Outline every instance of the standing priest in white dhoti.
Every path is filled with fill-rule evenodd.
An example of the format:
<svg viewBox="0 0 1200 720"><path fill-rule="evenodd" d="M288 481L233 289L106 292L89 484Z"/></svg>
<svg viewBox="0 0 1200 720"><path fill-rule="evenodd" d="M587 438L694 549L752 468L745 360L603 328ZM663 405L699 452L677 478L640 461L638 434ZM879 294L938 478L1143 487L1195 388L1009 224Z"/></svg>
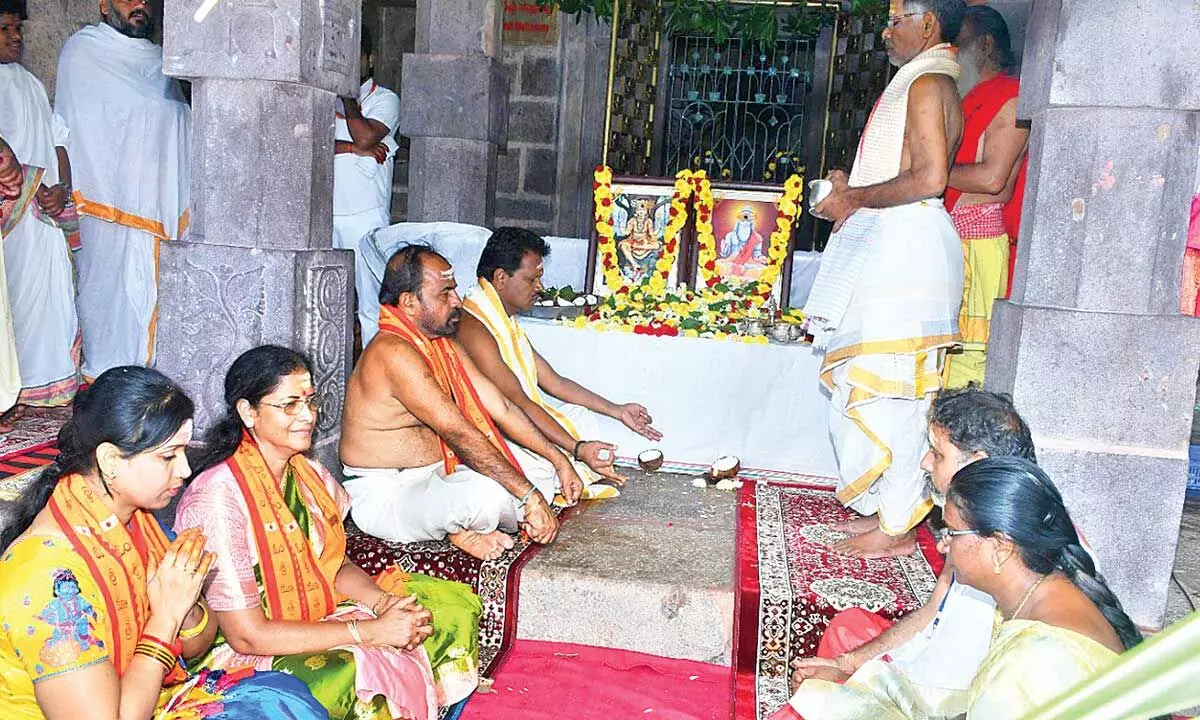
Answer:
<svg viewBox="0 0 1200 720"><path fill-rule="evenodd" d="M68 141L77 209L81 217L82 247L79 252L78 309L83 333L83 374L91 379L114 365L147 364L153 359L157 301L159 243L178 239L187 225L190 110L183 99L178 83L162 74L162 49L147 39L152 32L151 7L141 0L100 0L103 22L85 27L68 39L59 58L55 108L72 131Z"/></svg>
<svg viewBox="0 0 1200 720"><path fill-rule="evenodd" d="M398 125L400 106L398 95L378 85L373 76L374 51L368 29L363 26L361 37L360 77L362 84L356 97L339 98L336 112L333 207L333 246L338 249L351 249L356 253L356 273L357 311L364 348L378 331L379 304L378 299L379 288L359 251L359 243L370 232L390 224L394 156L398 146L394 136Z"/></svg>
<svg viewBox="0 0 1200 720"><path fill-rule="evenodd" d="M813 209L814 214L835 221L834 232L805 311L817 345L826 349L819 378L831 394L830 428L839 467L838 499L863 516L837 528L855 535L836 545L839 551L868 558L908 553L916 550L912 530L932 506L920 461L926 449L926 414L931 397L939 388L945 349L958 342L957 318L962 297L963 268L960 238L941 200L962 131L962 112L955 82L960 70L951 41L958 32L966 8L962 0L892 0L884 38L892 63L899 68L879 100L865 128L849 178L838 170L829 175L833 192Z"/></svg>
<svg viewBox="0 0 1200 720"><path fill-rule="evenodd" d="M20 208L20 214L4 220L3 254L22 383L19 405L58 406L71 402L79 383L79 327L76 312L71 253L66 236L58 224L60 218L73 217L70 201L70 166L65 147L68 133L62 119L52 113L43 84L19 63L23 47L22 24L26 17L24 0L0 0L0 131L33 182L33 197Z"/></svg>
<svg viewBox="0 0 1200 720"><path fill-rule="evenodd" d="M542 434L571 457L585 486L582 497L588 499L615 497L624 480L613 470L614 445L597 440L597 413L616 419L634 431L654 441L662 439L645 407L635 403L618 405L558 374L533 347L515 315L531 308L543 290L544 257L551 251L546 241L531 231L509 227L497 228L484 247L477 268L478 284L469 289L462 304L467 311L460 322L457 338L478 367L509 401L521 408ZM527 474L538 474L534 468L524 468ZM567 403L557 405L551 398Z"/></svg>

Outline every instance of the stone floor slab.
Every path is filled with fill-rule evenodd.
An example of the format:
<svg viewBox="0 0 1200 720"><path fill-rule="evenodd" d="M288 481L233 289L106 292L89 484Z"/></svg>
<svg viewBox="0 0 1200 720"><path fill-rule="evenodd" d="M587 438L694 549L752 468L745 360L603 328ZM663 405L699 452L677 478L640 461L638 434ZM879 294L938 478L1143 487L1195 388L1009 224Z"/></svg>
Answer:
<svg viewBox="0 0 1200 720"><path fill-rule="evenodd" d="M691 487L691 476L629 471L630 482L619 499L587 503L564 525L555 544L530 561L521 575L518 637L612 647L670 657L729 664L731 651L735 494Z"/></svg>

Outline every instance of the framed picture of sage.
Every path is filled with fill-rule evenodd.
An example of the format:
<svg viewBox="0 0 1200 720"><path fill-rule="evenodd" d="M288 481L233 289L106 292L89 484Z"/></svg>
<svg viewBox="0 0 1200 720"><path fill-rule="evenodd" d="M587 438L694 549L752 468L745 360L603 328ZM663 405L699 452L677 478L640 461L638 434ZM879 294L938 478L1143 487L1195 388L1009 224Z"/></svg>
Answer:
<svg viewBox="0 0 1200 720"><path fill-rule="evenodd" d="M697 233L693 235L693 249L689 252L688 281L694 288L719 283L736 287L763 282L770 284L772 297L779 308L787 307L797 218L790 221L780 213L779 206L784 190L779 186L752 184L726 184L713 182L712 187L711 235ZM699 215L700 209L694 209L692 214Z"/></svg>
<svg viewBox="0 0 1200 720"><path fill-rule="evenodd" d="M672 216L672 200L675 192L673 179L614 177L610 185L597 184L594 189L593 224L586 274L588 292L601 296L614 294L623 287L632 288L639 285L673 288L682 280L690 246L691 226L685 205L682 217Z"/></svg>

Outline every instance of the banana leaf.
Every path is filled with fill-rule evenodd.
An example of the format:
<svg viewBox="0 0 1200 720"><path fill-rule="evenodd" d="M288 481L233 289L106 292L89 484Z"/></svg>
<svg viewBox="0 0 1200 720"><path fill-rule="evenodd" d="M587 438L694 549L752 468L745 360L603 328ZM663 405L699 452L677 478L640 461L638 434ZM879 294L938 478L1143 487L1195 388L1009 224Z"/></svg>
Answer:
<svg viewBox="0 0 1200 720"><path fill-rule="evenodd" d="M1104 720L1152 718L1200 705L1200 611L1196 611L1121 656L1113 666L1084 684L1073 689L1049 704L1027 715L1025 720Z"/></svg>

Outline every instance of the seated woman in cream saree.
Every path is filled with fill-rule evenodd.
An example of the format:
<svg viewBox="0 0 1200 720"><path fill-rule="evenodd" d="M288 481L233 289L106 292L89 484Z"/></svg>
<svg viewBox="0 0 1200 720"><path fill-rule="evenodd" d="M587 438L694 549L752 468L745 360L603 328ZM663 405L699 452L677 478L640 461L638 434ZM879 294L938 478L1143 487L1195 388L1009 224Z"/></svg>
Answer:
<svg viewBox="0 0 1200 720"><path fill-rule="evenodd" d="M866 663L842 685L819 680L804 680L788 703L770 720L886 720L966 717L972 720L1009 720L1022 717L1107 668L1122 651L1140 642L1140 634L1096 570L1090 555L1082 548L1074 525L1055 486L1038 466L1019 458L982 459L959 470L950 486L944 517L947 527L943 535L958 580L991 595L998 605L996 634L967 693L917 685L892 667L887 654Z"/></svg>
<svg viewBox="0 0 1200 720"><path fill-rule="evenodd" d="M305 681L333 719L436 718L438 707L454 704L469 695L477 684L477 628L482 604L467 585L392 570L373 580L348 560L343 519L349 509L349 496L324 467L301 454L309 447L316 418L314 394L306 357L284 347L264 346L246 352L234 362L225 380L229 415L206 436L205 458L179 506L177 528L202 527L217 558L205 596L216 615L224 641L204 662L212 668L251 661L256 667L284 670Z"/></svg>

